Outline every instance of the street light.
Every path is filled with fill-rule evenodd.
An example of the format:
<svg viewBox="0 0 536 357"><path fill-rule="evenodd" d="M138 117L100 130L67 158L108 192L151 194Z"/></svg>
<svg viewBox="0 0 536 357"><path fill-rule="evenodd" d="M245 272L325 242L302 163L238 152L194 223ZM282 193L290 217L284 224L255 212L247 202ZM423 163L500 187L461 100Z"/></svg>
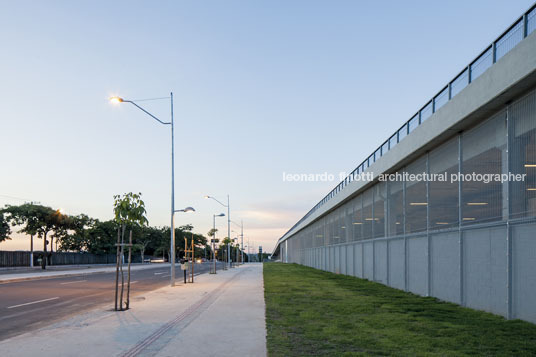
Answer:
<svg viewBox="0 0 536 357"><path fill-rule="evenodd" d="M175 212L195 212L195 209L192 207L186 207L186 208L179 210L175 210Z"/></svg>
<svg viewBox="0 0 536 357"><path fill-rule="evenodd" d="M176 210L174 211L175 213L180 212L186 213L191 212L195 212L196 210L192 207L188 206L183 209ZM173 247L173 252L175 252L175 247ZM174 269L175 264L173 263L172 265ZM172 270L175 271L175 269ZM173 218L174 220L174 215Z"/></svg>
<svg viewBox="0 0 536 357"><path fill-rule="evenodd" d="M241 263L244 264L244 257L243 252L244 248L243 235L243 220L241 220L241 224L240 225L237 223L233 221L230 221L236 225L241 227L241 235L240 233L241 241L241 247L242 245L241 254Z"/></svg>
<svg viewBox="0 0 536 357"><path fill-rule="evenodd" d="M233 242L237 243L235 244L237 245L233 247L236 248L235 258L238 265L239 259L239 252L240 246L238 242L238 237L234 237L236 238L233 238Z"/></svg>
<svg viewBox="0 0 536 357"><path fill-rule="evenodd" d="M228 212L228 233L227 237L231 240L230 233L230 222L231 224L230 215L230 210L229 195L227 195L227 205L224 204L214 197L205 194L204 198L207 199L212 199L217 202L224 207L226 207ZM227 262L224 264L230 263L230 252L229 243L227 243Z"/></svg>
<svg viewBox="0 0 536 357"><path fill-rule="evenodd" d="M213 272L209 272L212 274L216 274L216 264L215 245L216 236L215 231L216 233L215 224L215 218L218 217L222 217L226 215L223 213L221 213L217 215L213 215L213 230L212 243L213 263Z"/></svg>
<svg viewBox="0 0 536 357"><path fill-rule="evenodd" d="M171 213L171 222L170 251L171 255L170 268L170 285L175 286L175 241L174 218L175 209L174 204L174 131L173 99L173 94L171 91L170 96L170 108L171 122L164 122L134 102L117 96L111 97L110 101L117 104L122 103L130 103L163 125L170 125L171 131Z"/></svg>

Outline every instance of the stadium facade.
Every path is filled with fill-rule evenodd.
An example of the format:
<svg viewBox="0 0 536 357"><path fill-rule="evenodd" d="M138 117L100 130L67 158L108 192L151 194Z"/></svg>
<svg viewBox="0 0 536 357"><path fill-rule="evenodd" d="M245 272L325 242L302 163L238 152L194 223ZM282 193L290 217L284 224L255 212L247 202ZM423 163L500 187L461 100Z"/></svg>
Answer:
<svg viewBox="0 0 536 357"><path fill-rule="evenodd" d="M273 252L274 257L284 262L301 264L331 272L356 276L425 296L431 296L465 306L536 323L536 131L536 4L524 14L338 185L316 205L279 240ZM362 180L363 173L371 174L374 180ZM415 175L432 175L418 181ZM438 179L439 175L446 176L446 180Z"/></svg>

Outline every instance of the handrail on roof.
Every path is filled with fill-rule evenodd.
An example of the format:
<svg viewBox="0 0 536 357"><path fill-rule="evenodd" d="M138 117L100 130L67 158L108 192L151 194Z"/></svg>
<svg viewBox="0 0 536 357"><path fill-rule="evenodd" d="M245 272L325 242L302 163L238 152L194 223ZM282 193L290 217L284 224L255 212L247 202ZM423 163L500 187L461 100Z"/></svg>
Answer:
<svg viewBox="0 0 536 357"><path fill-rule="evenodd" d="M488 52L492 49L492 62L490 67L497 62L496 53L497 49L496 45L522 22L521 32L522 30L521 40L515 44L506 52L503 55L509 52L531 33L536 30L536 3L535 3L514 22L489 45L445 86L436 94L414 115L401 126L401 127L376 149L347 176L339 183L281 237L278 242L312 214L332 198L352 181L351 177L366 171L371 164L371 158L373 163L377 161L375 154L379 151L380 158L384 155L383 150L384 145L387 144L387 151L391 151L391 139L396 136L396 142L392 147L396 146L405 137L411 133L409 123L418 116L418 122L417 126L421 125L423 121L429 118L422 118L422 113L432 103L432 112L430 116L438 110L435 105L437 98L446 90L448 90L448 103L457 93L453 95L451 89L453 84L467 72L467 82L464 87L468 85L485 71L474 77L472 75L472 68L479 60L484 59ZM405 129L404 137L400 138L400 132ZM533 28L528 31L531 25Z"/></svg>

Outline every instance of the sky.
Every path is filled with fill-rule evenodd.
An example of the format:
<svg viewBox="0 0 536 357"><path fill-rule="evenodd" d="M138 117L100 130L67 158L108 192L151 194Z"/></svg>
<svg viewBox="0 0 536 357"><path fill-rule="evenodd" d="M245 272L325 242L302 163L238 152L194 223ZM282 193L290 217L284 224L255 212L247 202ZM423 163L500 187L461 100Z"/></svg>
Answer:
<svg viewBox="0 0 536 357"><path fill-rule="evenodd" d="M171 176L170 130L129 104L112 105L107 98L116 95L133 100L167 97L173 91L175 123L175 200L177 209L192 205L197 212L176 215L176 225L192 224L196 232L206 234L212 227L214 215L227 210L203 195L211 195L224 203L230 194L231 218L236 223L243 221L245 244L270 252L284 233L339 182L291 182L283 180L283 174L312 174L350 172L532 5L532 1L512 0L439 1L419 0L395 1L242 0L170 1L22 1L0 0L0 147L2 154L0 181L0 206L34 201L75 215L83 213L102 220L112 219L114 194L141 192L147 208L149 223L154 226L169 225ZM164 122L170 119L170 99L137 102ZM15 235L12 240L0 243L0 250L29 250L29 238ZM218 237L227 236L227 219L217 218ZM233 238L241 229L232 224Z"/></svg>

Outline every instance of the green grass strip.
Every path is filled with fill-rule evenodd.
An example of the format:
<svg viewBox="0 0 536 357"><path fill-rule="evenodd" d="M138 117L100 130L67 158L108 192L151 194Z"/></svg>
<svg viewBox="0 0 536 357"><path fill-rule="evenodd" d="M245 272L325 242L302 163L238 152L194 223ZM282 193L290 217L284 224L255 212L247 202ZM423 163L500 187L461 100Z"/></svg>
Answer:
<svg viewBox="0 0 536 357"><path fill-rule="evenodd" d="M264 278L268 356L303 356L326 355L341 356L372 355L421 356L536 356L536 325L519 320L506 320L499 316L408 293L376 283L353 277L334 274L294 264L264 263Z"/></svg>

